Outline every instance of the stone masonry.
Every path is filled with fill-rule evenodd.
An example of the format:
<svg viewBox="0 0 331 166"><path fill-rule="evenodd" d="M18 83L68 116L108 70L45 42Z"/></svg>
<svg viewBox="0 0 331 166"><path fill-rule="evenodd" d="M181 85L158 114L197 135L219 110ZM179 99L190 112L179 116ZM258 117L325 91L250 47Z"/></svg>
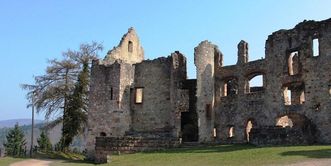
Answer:
<svg viewBox="0 0 331 166"><path fill-rule="evenodd" d="M269 35L265 45L265 59L249 61L248 42L240 41L238 45L238 59L237 64L223 67L223 55L217 46L208 41L201 42L194 50L194 62L196 66L197 75L196 79L188 80L186 70L186 57L177 51L166 57L162 57L152 60L144 60L144 52L134 29L130 28L128 33L124 35L118 46L109 51L104 59L93 61L91 75L90 100L88 120L88 131L87 154L90 159L95 159L97 163L107 162L107 155L116 152L131 152L173 147L177 146L183 141L197 141L201 143L244 143L248 142L259 145L284 144L309 144L314 143L331 144L331 19L321 21L303 21L290 30L280 30ZM252 82L253 78L260 78L260 86Z"/></svg>

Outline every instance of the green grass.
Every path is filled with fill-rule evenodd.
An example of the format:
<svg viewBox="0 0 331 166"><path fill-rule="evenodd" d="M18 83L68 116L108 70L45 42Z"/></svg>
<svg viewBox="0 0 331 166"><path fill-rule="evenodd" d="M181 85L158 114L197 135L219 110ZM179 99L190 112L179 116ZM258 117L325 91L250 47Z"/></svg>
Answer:
<svg viewBox="0 0 331 166"><path fill-rule="evenodd" d="M218 165L237 166L243 166L252 165L256 166L269 165L281 165L310 159L331 158L331 146L305 146L273 147L266 147L260 148L249 145L218 145L214 146L193 148L183 148L152 152L145 152L133 154L121 155L115 155L111 156L112 162L108 164L103 164L99 166L156 166L171 166L175 165L188 166L199 166L203 165L210 166ZM77 161L63 160L54 162L50 165L55 166L91 166L94 164L85 163L82 161Z"/></svg>
<svg viewBox="0 0 331 166"><path fill-rule="evenodd" d="M0 166L7 166L15 162L21 161L25 159L21 158L18 158L8 157L2 157L4 158L0 158Z"/></svg>
<svg viewBox="0 0 331 166"><path fill-rule="evenodd" d="M188 166L214 166L218 165L237 166L250 166L280 165L313 159L331 158L331 145L319 146L292 146L266 147L260 148L250 145L218 145L212 146L190 148L181 148L162 151L150 152L143 152L134 154L114 155L111 156L112 162L108 164L102 164L99 166L171 166L175 165ZM91 166L95 164L87 163L81 159L84 156L71 153L51 153L45 154L39 153L35 158L42 158L61 159L59 160L53 160L52 166ZM14 158L6 157L4 158L0 158L0 166L23 160L22 158Z"/></svg>

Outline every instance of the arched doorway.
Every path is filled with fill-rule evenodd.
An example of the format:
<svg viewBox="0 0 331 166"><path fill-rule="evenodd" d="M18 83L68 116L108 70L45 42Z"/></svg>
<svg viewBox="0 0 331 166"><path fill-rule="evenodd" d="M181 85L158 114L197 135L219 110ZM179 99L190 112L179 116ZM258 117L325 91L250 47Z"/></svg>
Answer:
<svg viewBox="0 0 331 166"><path fill-rule="evenodd" d="M310 119L309 119L304 115L296 113L291 113L289 114L285 114L280 116L276 118L276 126L282 127L285 128L291 128L291 130L301 133L301 136L303 140L308 143L312 143L315 141L316 133L316 127Z"/></svg>
<svg viewBox="0 0 331 166"><path fill-rule="evenodd" d="M255 123L253 119L249 119L246 124L246 126L245 133L247 142L251 141L250 140L250 133L251 129L255 126L254 122Z"/></svg>

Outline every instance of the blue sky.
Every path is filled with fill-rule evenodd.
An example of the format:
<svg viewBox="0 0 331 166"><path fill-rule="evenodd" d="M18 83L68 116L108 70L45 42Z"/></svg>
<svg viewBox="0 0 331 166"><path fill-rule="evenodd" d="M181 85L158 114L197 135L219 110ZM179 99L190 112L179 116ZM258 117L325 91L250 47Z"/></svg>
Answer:
<svg viewBox="0 0 331 166"><path fill-rule="evenodd" d="M201 41L206 39L218 45L224 56L225 65L235 64L237 54L237 43L241 40L246 40L249 44L250 61L264 57L264 44L268 35L277 30L291 28L305 19L323 20L331 17L331 1L325 0L241 0L226 1L216 0L170 0L162 1L150 0L130 1L120 0L116 1L112 0L73 0L69 1L63 0L0 0L0 40L1 60L0 73L1 77L0 86L0 120L16 118L30 118L31 112L26 107L25 91L20 89L19 84L24 83L33 83L33 76L43 74L47 64L47 59L61 58L61 53L69 48L76 49L80 43L94 41L103 42L106 50L99 55L103 57L106 51L116 46L123 35L129 27L135 27L145 51L145 59L151 59L161 56L166 56L177 50L185 54L188 61L188 74L190 78L194 78L193 49ZM36 117L42 119L42 114Z"/></svg>

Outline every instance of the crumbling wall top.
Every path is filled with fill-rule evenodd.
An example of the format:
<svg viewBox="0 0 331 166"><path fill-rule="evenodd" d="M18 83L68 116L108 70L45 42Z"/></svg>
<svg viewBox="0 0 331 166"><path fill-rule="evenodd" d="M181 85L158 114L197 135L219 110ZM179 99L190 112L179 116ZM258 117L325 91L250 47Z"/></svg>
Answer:
<svg viewBox="0 0 331 166"><path fill-rule="evenodd" d="M144 52L139 40L138 36L134 29L132 27L130 28L129 28L127 33L123 36L118 46L109 51L108 52L103 61L104 64L111 64L115 62L116 60L120 60L126 63L133 64L141 62L144 58Z"/></svg>

